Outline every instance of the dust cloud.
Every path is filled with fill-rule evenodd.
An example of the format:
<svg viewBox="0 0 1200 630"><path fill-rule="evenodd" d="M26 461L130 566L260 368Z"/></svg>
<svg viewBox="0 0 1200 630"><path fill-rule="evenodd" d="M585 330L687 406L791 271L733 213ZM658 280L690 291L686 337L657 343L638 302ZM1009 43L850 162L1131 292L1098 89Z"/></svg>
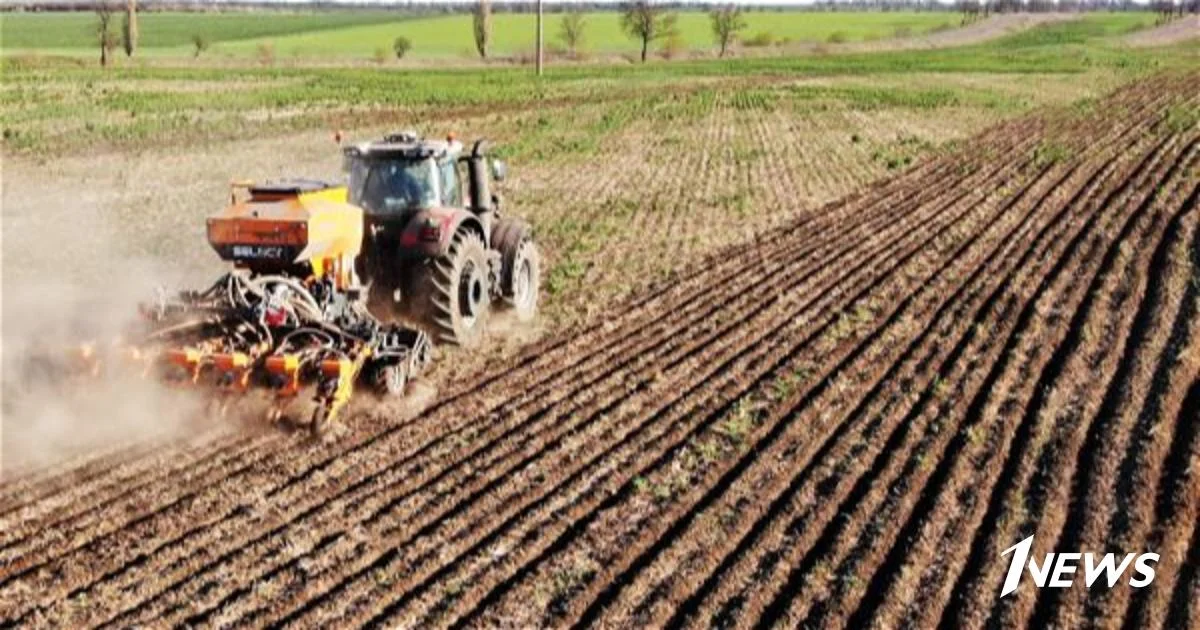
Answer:
<svg viewBox="0 0 1200 630"><path fill-rule="evenodd" d="M51 206L5 193L0 231L0 420L0 476L47 467L66 460L141 442L187 437L203 407L192 393L170 388L135 373L120 361L105 361L103 373L93 377L82 371L76 353L81 343L93 343L102 355L138 326L138 303L153 299L155 286L179 287L182 275L150 257L133 255L120 244L139 235L138 225L118 230L105 219L106 205L84 194Z"/></svg>
<svg viewBox="0 0 1200 630"><path fill-rule="evenodd" d="M137 303L150 295L134 290L133 279L144 280L149 274L128 275L130 283L113 282L102 289L49 281L35 286L4 286L0 374L2 433L0 444L0 472L44 468L66 459L133 443L183 438L194 432L203 415L204 405L192 392L169 388L152 378L144 378L134 366L122 359L116 347L137 327ZM92 343L103 359L100 374L91 375L76 353L84 342Z"/></svg>
<svg viewBox="0 0 1200 630"><path fill-rule="evenodd" d="M19 370L36 345L60 349L83 340L110 341L135 320L138 302L151 299L156 285L174 289L205 289L226 269L206 242L205 217L227 202L230 179L269 179L286 175L337 178L342 154L332 148L324 131L225 143L116 152L64 153L45 160L4 155L0 170L0 387L0 466L8 470L18 461L41 467L80 453L97 452L122 444L159 438L191 437L188 414L205 401L192 400L192 395L137 379L129 383L111 377L82 389L76 383L52 383Z"/></svg>

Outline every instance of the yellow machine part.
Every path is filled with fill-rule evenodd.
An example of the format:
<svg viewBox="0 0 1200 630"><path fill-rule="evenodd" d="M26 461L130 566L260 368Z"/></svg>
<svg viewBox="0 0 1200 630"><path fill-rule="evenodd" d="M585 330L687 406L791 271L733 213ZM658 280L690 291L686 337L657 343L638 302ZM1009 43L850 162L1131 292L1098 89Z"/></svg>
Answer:
<svg viewBox="0 0 1200 630"><path fill-rule="evenodd" d="M208 219L208 238L211 245L224 258L246 267L264 269L286 265L309 264L314 275L321 277L332 274L340 287L351 285L354 261L361 251L364 221L362 209L347 202L347 187L336 186L310 191L297 191L258 190L247 184L237 184L234 188L243 187L252 190L249 198L238 200L234 194L233 203Z"/></svg>
<svg viewBox="0 0 1200 630"><path fill-rule="evenodd" d="M285 378L278 391L279 397L287 397L296 395L299 391L299 369L300 363L298 355L270 355L265 362L265 368L269 373Z"/></svg>
<svg viewBox="0 0 1200 630"><path fill-rule="evenodd" d="M337 386L323 402L324 406L324 418L314 421L322 424L334 421L342 409L349 401L353 393L355 382L366 361L372 355L369 349L363 348L353 358L327 359L321 362L320 367L322 374L327 378L337 378Z"/></svg>

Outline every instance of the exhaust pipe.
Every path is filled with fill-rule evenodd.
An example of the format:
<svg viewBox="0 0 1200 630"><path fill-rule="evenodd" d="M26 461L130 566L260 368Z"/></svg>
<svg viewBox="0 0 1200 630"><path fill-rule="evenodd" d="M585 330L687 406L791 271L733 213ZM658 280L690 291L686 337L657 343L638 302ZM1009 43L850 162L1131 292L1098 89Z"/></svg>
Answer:
<svg viewBox="0 0 1200 630"><path fill-rule="evenodd" d="M492 200L489 188L487 168L485 153L487 143L486 139L480 139L475 142L471 153L467 160L472 209L476 214L492 211Z"/></svg>

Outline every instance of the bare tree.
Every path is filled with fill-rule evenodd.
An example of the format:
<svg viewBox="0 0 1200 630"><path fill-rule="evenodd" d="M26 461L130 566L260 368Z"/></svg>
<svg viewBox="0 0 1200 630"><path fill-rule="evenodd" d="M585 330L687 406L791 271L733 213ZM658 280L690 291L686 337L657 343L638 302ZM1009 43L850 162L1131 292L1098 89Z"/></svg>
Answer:
<svg viewBox="0 0 1200 630"><path fill-rule="evenodd" d="M676 16L666 12L660 7L653 4L648 0L637 0L624 5L620 20L622 29L632 38L640 40L641 44L641 62L646 61L650 44L654 41L668 36L676 31Z"/></svg>
<svg viewBox="0 0 1200 630"><path fill-rule="evenodd" d="M480 57L486 59L488 55L491 31L491 11L490 0L479 0L473 15L473 29L475 45Z"/></svg>
<svg viewBox="0 0 1200 630"><path fill-rule="evenodd" d="M571 11L564 14L561 19L560 28L560 38L571 55L577 54L579 48L583 43L586 20L584 14L580 12Z"/></svg>
<svg viewBox="0 0 1200 630"><path fill-rule="evenodd" d="M724 57L730 45L742 30L747 27L747 23L739 7L732 5L714 9L710 13L711 24L714 38L720 47L720 57Z"/></svg>
<svg viewBox="0 0 1200 630"><path fill-rule="evenodd" d="M100 63L103 68L108 65L111 52L116 47L117 37L111 30L111 25L113 14L113 7L107 1L100 1L95 4L95 12L97 17L96 30L97 40L100 47Z"/></svg>
<svg viewBox="0 0 1200 630"><path fill-rule="evenodd" d="M136 49L138 37L137 8L137 0L127 0L126 10L121 34L123 47L127 57L132 57Z"/></svg>

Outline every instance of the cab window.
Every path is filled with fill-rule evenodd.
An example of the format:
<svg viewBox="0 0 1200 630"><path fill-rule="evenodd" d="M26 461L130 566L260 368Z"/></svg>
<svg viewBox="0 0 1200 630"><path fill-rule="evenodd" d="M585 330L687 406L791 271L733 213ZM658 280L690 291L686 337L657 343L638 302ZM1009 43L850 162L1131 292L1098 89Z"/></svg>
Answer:
<svg viewBox="0 0 1200 630"><path fill-rule="evenodd" d="M360 205L369 212L386 213L433 206L437 203L433 160L410 161L398 160L360 160L351 164L349 181L351 202Z"/></svg>
<svg viewBox="0 0 1200 630"><path fill-rule="evenodd" d="M444 205L454 207L462 207L462 192L457 170L456 169L456 160L447 160L440 165L442 179L441 184Z"/></svg>

